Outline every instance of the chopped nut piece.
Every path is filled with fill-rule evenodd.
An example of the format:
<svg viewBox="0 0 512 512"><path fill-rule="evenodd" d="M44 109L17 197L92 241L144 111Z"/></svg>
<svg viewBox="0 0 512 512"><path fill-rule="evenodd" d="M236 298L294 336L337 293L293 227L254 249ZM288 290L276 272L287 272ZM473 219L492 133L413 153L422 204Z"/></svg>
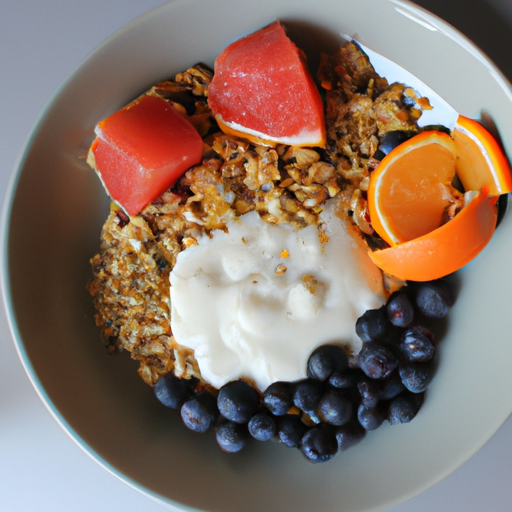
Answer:
<svg viewBox="0 0 512 512"><path fill-rule="evenodd" d="M276 267L275 272L276 275L280 275L284 274L287 270L287 268L285 265L281 264Z"/></svg>

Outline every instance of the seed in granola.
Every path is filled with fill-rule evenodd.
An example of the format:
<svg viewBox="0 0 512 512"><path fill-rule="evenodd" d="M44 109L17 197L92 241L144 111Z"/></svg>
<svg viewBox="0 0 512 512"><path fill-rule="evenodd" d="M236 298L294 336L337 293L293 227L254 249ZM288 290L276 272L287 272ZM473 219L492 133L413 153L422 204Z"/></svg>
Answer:
<svg viewBox="0 0 512 512"><path fill-rule="evenodd" d="M116 216L114 220L115 223L121 228L122 228L130 222L130 218L126 214L125 212L119 209L120 210L116 210Z"/></svg>
<svg viewBox="0 0 512 512"><path fill-rule="evenodd" d="M287 270L287 268L285 265L281 264L276 267L275 272L276 275L280 275L284 274Z"/></svg>

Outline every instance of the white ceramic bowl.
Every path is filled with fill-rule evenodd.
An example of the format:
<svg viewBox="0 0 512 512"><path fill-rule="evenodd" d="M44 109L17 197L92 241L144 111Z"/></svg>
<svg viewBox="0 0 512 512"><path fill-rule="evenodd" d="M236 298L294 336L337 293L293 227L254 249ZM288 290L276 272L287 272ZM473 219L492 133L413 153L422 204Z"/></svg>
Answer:
<svg viewBox="0 0 512 512"><path fill-rule="evenodd" d="M441 346L441 364L422 411L410 425L391 427L387 425L369 434L363 443L323 465L308 464L299 452L274 443L253 443L239 455L226 455L218 449L212 434L194 435L181 426L178 414L161 407L137 374L128 356L108 357L94 325L91 301L84 288L90 276L89 258L97 251L101 226L109 204L96 175L85 166L82 158L92 138L94 124L158 81L199 61L210 64L227 43L278 18L285 22L293 39L308 53L313 68L321 51L331 51L340 43L339 33L354 35L420 77L462 113L473 118L487 112L496 123L509 156L512 152L512 88L480 51L450 26L427 12L401 0L265 0L176 0L151 12L121 30L95 51L57 92L40 119L13 180L4 214L3 278L5 299L15 342L28 375L55 418L88 454L124 481L165 504L191 510L230 512L272 510L300 512L313 510L355 512L385 509L421 492L460 465L488 440L512 411L512 345L509 340L512 324L507 299L512 286L511 248L512 216L506 217L487 249L461 275L461 290Z"/></svg>

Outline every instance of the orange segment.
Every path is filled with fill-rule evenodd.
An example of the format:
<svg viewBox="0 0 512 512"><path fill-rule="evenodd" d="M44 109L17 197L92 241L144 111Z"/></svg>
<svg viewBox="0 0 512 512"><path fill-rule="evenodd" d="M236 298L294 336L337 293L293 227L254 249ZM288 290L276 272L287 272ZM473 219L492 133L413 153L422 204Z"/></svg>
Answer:
<svg viewBox="0 0 512 512"><path fill-rule="evenodd" d="M494 233L497 217L497 197L479 194L450 221L426 235L404 243L386 249L369 252L369 256L378 267L386 273L402 280L425 281L436 279L447 275L461 268L474 258L487 244Z"/></svg>
<svg viewBox="0 0 512 512"><path fill-rule="evenodd" d="M512 192L512 175L509 163L496 140L481 124L474 120L460 115L452 134L456 145L457 159L457 174L465 190L481 190L484 185L488 185L490 195L498 195Z"/></svg>
<svg viewBox="0 0 512 512"><path fill-rule="evenodd" d="M441 132L428 131L418 134L395 148L384 158L371 176L368 192L368 205L371 222L376 232L391 246L420 237L439 227L443 222L447 207L454 201L454 190L451 185L456 169L455 145L450 136Z"/></svg>

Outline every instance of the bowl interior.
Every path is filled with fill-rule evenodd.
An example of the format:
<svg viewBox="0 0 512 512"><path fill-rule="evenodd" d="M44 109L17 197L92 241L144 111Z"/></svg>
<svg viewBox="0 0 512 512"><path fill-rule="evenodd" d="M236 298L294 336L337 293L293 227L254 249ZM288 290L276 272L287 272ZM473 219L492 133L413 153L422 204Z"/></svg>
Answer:
<svg viewBox="0 0 512 512"><path fill-rule="evenodd" d="M217 447L212 434L194 435L181 426L177 414L159 406L150 390L137 375L128 355L108 357L94 325L92 303L84 287L90 277L89 260L98 249L100 229L108 211L108 200L96 176L83 162L96 123L150 86L200 61L212 65L216 55L231 41L278 18L288 26L290 35L307 53L313 70L322 51L330 52L340 44L340 34L356 35L366 44L394 60L426 82L461 113L474 118L487 113L496 124L508 154L512 156L512 89L487 59L452 27L414 5L396 0L266 0L242 3L238 0L177 0L154 10L121 30L91 55L54 96L35 129L13 181L4 217L3 283L5 297L14 338L27 372L50 410L73 438L102 465L130 484L166 504L194 509L226 512L272 510L301 512L313 510L354 512L385 509L422 491L460 465L490 438L512 410L512 375L508 364L512 351L508 336L512 329L512 317L507 310L507 293L512 287L512 270L507 260L512 238L512 217L506 216L489 246L460 276L460 295L453 309L441 347L441 364L421 413L409 426L381 427L357 447L323 465L310 465L299 452L274 443L253 443L240 455L224 455Z"/></svg>

